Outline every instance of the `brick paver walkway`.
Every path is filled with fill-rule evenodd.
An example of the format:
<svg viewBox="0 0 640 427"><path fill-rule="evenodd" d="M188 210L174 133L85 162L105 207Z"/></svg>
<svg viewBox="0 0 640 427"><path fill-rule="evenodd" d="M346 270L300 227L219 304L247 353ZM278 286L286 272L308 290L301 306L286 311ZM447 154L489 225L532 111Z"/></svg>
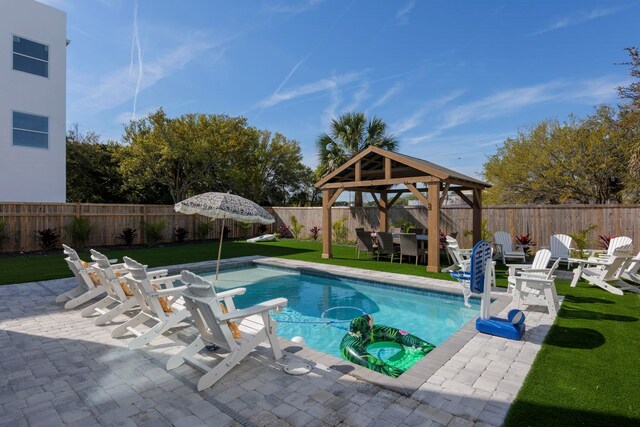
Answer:
<svg viewBox="0 0 640 427"><path fill-rule="evenodd" d="M542 312L527 312L528 331L525 341L517 342L476 334L410 397L326 367L312 360L313 372L302 376L289 376L282 371L282 365L300 357L288 352L284 359L275 363L268 348L259 348L213 387L201 393L195 392L195 383L199 373L186 365L168 373L164 368L165 360L193 337L194 329L188 326L168 337L157 340L143 350L129 351L126 346L129 339L112 339L109 334L113 326L95 327L92 318L81 318L80 309L67 311L53 301L54 296L72 287L75 279L0 286L0 425L21 426L89 425L209 426L401 426L461 426L500 425L521 385L553 319ZM291 343L283 340L285 350Z"/></svg>

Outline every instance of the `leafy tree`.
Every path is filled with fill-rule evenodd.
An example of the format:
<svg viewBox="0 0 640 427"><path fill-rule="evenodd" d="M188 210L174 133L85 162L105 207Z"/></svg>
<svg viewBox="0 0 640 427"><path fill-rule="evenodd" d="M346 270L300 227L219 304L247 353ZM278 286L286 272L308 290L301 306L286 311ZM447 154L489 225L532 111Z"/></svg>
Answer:
<svg viewBox="0 0 640 427"><path fill-rule="evenodd" d="M313 185L313 171L302 163L302 156L299 144L294 140L289 140L282 134L248 127L248 138L242 149L233 153L233 166L227 168L226 179L230 184L234 193L241 195L266 206L276 205L301 204L306 205L311 203L307 196Z"/></svg>
<svg viewBox="0 0 640 427"><path fill-rule="evenodd" d="M629 61L623 63L621 64L630 66L630 76L638 80L631 83L627 86L622 86L618 87L618 91L619 95L622 99L626 99L630 101L632 108L637 110L640 109L640 51L635 47L629 47L625 49L628 53L630 57Z"/></svg>
<svg viewBox="0 0 640 427"><path fill-rule="evenodd" d="M231 165L228 153L229 147L241 147L246 139L246 118L233 118L223 115L188 114L171 119L160 109L145 118L130 122L125 128L124 140L128 145L120 160L120 171L125 179L125 187L130 191L138 193L145 191L149 184L157 184L167 190L171 201L175 203L199 192L206 191L228 191L228 187L221 175L224 170Z"/></svg>
<svg viewBox="0 0 640 427"><path fill-rule="evenodd" d="M621 106L620 112L619 129L621 136L630 142L629 165L628 174L625 186L624 194L631 201L635 203L640 203L640 53L638 49L634 47L630 47L625 49L629 54L630 60L622 64L630 66L630 76L636 80L626 86L622 86L618 88L619 96L625 100L630 100L627 104Z"/></svg>
<svg viewBox="0 0 640 427"><path fill-rule="evenodd" d="M289 140L281 134L257 129L248 125L246 119L219 115L189 114L170 119L161 108L147 117L130 123L125 129L125 140L128 144L120 159L120 168L128 193L141 195L151 186L159 186L174 204L194 194L209 191L230 191L264 205L285 205L307 193L312 185L312 171L302 163L302 155L297 141Z"/></svg>
<svg viewBox="0 0 640 427"><path fill-rule="evenodd" d="M67 131L66 144L66 160L67 202L104 203L116 203L125 201L121 190L123 182L118 170L117 157L123 147L111 141L105 144L101 143L99 135L93 132L81 133L77 124Z"/></svg>
<svg viewBox="0 0 640 427"><path fill-rule="evenodd" d="M593 114L582 120L571 117L567 123L562 124L555 120L549 120L539 123L528 131L521 131L516 138L509 138L484 165L484 176L494 187L487 191L486 204L561 203L572 199L583 203L605 203L611 201L622 202L623 198L624 179L627 173L627 156L629 149L628 141L620 135L617 113L612 107L602 106Z"/></svg>
<svg viewBox="0 0 640 427"><path fill-rule="evenodd" d="M378 117L374 117L368 121L364 113L346 113L332 121L329 133L323 133L318 136L316 143L319 159L318 178L336 169L352 157L369 146L374 146L393 151L397 150L398 140L387 132L387 124ZM356 192L355 201L355 206L362 206L362 192Z"/></svg>

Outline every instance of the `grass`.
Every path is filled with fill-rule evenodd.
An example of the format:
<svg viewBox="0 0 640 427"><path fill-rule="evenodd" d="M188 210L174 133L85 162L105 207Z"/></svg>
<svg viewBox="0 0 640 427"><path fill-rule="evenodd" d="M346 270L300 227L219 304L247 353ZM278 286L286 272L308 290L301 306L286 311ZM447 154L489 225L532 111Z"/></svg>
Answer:
<svg viewBox="0 0 640 427"><path fill-rule="evenodd" d="M569 281L557 282L558 293L565 295L565 301L505 422L505 426L554 425L562 426L585 425L640 425L640 405L637 396L640 373L637 362L640 351L640 295L626 294L620 297L581 282L576 288L569 288ZM315 242L285 240L255 244L240 242L225 242L223 258L250 255L264 255L390 272L438 278L451 280L448 274L426 272L424 266L419 266L362 259L356 259L353 246L334 245L334 258L330 260L320 259L321 245ZM16 283L65 277L70 275L61 253L48 255L0 258L0 284ZM127 255L153 267L180 263L213 260L217 252L217 243L207 242L163 247L104 250L105 254L112 258ZM497 268L498 284L506 287L505 268ZM88 253L81 253L81 257L88 259Z"/></svg>
<svg viewBox="0 0 640 427"><path fill-rule="evenodd" d="M333 245L333 258L328 260L320 258L321 246L320 242L306 241L283 240L276 242L262 242L258 244L239 241L224 242L221 258L231 258L240 256L259 255L278 257L381 271L437 278L451 280L447 273L427 273L424 265L416 266L412 263L393 263L370 260L364 252L358 260L353 246ZM133 248L106 249L102 252L110 258L116 258L120 260L126 255L152 267L200 261L213 261L217 255L218 248L217 241L179 245ZM0 285L69 277L70 271L64 262L62 252L43 255L36 255L4 258L0 258ZM498 283L506 287L506 278L498 273ZM79 251L80 258L89 260L89 251Z"/></svg>
<svg viewBox="0 0 640 427"><path fill-rule="evenodd" d="M640 425L640 403L638 396L640 381L640 369L638 363L640 352L640 295L632 294L617 296L581 281L576 288L570 288L566 281L560 281L557 285L558 293L566 295L562 307L505 422L505 426L542 425L573 426L578 425L585 426L608 425L613 426Z"/></svg>

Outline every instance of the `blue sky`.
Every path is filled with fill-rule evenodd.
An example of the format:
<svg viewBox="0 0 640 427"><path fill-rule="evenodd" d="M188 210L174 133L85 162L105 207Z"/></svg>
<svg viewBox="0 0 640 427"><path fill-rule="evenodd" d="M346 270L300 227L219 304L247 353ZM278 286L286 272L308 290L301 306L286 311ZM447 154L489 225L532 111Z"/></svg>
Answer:
<svg viewBox="0 0 640 427"><path fill-rule="evenodd" d="M628 59L624 47L640 44L636 23L640 22L640 1L516 1L325 0L219 1L195 0L48 0L43 2L67 11L68 34L67 122L79 124L81 131L96 131L105 139L119 139L125 122L163 106L171 116L192 112L244 115L253 126L279 132L300 142L306 164L316 166L314 139L328 128L331 118L348 111L362 111L385 119L400 142L400 152L420 157L477 177L487 156L495 152L497 145L520 129L546 118L566 119L570 113L582 116L591 112L596 104L618 102L615 87L629 82L627 67L614 64Z"/></svg>

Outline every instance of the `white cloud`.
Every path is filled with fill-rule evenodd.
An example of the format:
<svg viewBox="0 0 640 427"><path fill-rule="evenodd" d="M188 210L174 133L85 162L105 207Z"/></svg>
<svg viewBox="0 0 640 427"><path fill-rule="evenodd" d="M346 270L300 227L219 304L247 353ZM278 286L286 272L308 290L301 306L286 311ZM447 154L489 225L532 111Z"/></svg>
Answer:
<svg viewBox="0 0 640 427"><path fill-rule="evenodd" d="M402 89L403 85L400 81L391 86L378 100L377 99L369 109L374 109L379 107L383 105L390 99L394 96L398 94Z"/></svg>
<svg viewBox="0 0 640 427"><path fill-rule="evenodd" d="M511 89L499 92L479 100L458 106L447 112L443 124L437 129L442 130L453 128L469 122L486 120L511 114L516 111L527 107L552 101L556 102L561 101L584 100L591 103L601 103L613 99L616 95L616 87L625 84L625 80L620 80L615 77L606 76L598 78L573 82L563 81L557 81L526 87Z"/></svg>
<svg viewBox="0 0 640 427"><path fill-rule="evenodd" d="M407 118L395 123L390 126L391 132L396 135L402 134L416 127L421 124L424 117L427 113L436 109L441 108L464 93L464 90L456 90L440 98L428 101L423 104L421 108L420 108Z"/></svg>
<svg viewBox="0 0 640 427"><path fill-rule="evenodd" d="M397 20L399 24L404 25L408 23L409 16L410 12L415 8L416 2L415 0L409 0L405 5L396 12L396 20Z"/></svg>
<svg viewBox="0 0 640 427"><path fill-rule="evenodd" d="M335 89L345 84L351 83L359 78L360 73L349 73L321 79L314 82L302 85L274 94L268 98L263 100L258 103L258 106L264 108L271 107L286 101L308 95Z"/></svg>
<svg viewBox="0 0 640 427"><path fill-rule="evenodd" d="M599 18L608 16L616 13L622 9L620 8L599 8L588 12L582 12L565 17L558 20L549 26L542 29L531 34L533 36L539 35L548 32L563 28L577 25Z"/></svg>
<svg viewBox="0 0 640 427"><path fill-rule="evenodd" d="M356 111L359 108L363 101L364 101L370 97L369 87L369 83L366 81L364 81L358 90L354 94L353 98L350 104L341 109L343 110L341 111L352 112Z"/></svg>
<svg viewBox="0 0 640 427"><path fill-rule="evenodd" d="M338 108L342 100L341 93L336 86L330 89L331 100L330 102L323 112L321 120L321 126L325 129L329 127L333 119L337 118L338 114Z"/></svg>
<svg viewBox="0 0 640 427"><path fill-rule="evenodd" d="M39 0L39 2L47 5L53 7L60 9L66 9L70 6L68 0Z"/></svg>
<svg viewBox="0 0 640 427"><path fill-rule="evenodd" d="M149 107L142 110L136 112L130 111L125 111L117 115L114 121L119 124L126 125L132 120L135 120L139 118L145 117L154 112L158 110L161 106L152 106L154 107Z"/></svg>
<svg viewBox="0 0 640 427"><path fill-rule="evenodd" d="M138 75L130 74L130 64L121 67L103 76L97 81L87 81L82 84L76 84L72 86L77 93L74 107L94 112L103 111L120 105L134 98L136 93L136 86L139 93L153 86L163 79L182 69L190 62L210 49L221 46L221 42L213 42L201 36L185 36L183 43L171 49L160 55L145 61L141 79L138 82Z"/></svg>
<svg viewBox="0 0 640 427"><path fill-rule="evenodd" d="M274 92L269 100L269 102L273 100L279 93L282 88L288 81L293 75L300 66L309 58L310 54L311 53L309 53L294 65L293 67Z"/></svg>
<svg viewBox="0 0 640 427"><path fill-rule="evenodd" d="M308 0L291 4L295 2L282 2L276 3L270 2L266 8L267 11L273 13L294 14L298 14L312 9L321 4L325 0Z"/></svg>
<svg viewBox="0 0 640 427"><path fill-rule="evenodd" d="M463 146L467 148L471 147L478 148L490 147L502 143L505 139L513 136L514 132L479 133L457 135L440 137L443 131L438 130L415 136L407 139L407 143L414 145L420 143L438 144L442 146L450 147ZM456 149L453 153L459 153L460 149Z"/></svg>

